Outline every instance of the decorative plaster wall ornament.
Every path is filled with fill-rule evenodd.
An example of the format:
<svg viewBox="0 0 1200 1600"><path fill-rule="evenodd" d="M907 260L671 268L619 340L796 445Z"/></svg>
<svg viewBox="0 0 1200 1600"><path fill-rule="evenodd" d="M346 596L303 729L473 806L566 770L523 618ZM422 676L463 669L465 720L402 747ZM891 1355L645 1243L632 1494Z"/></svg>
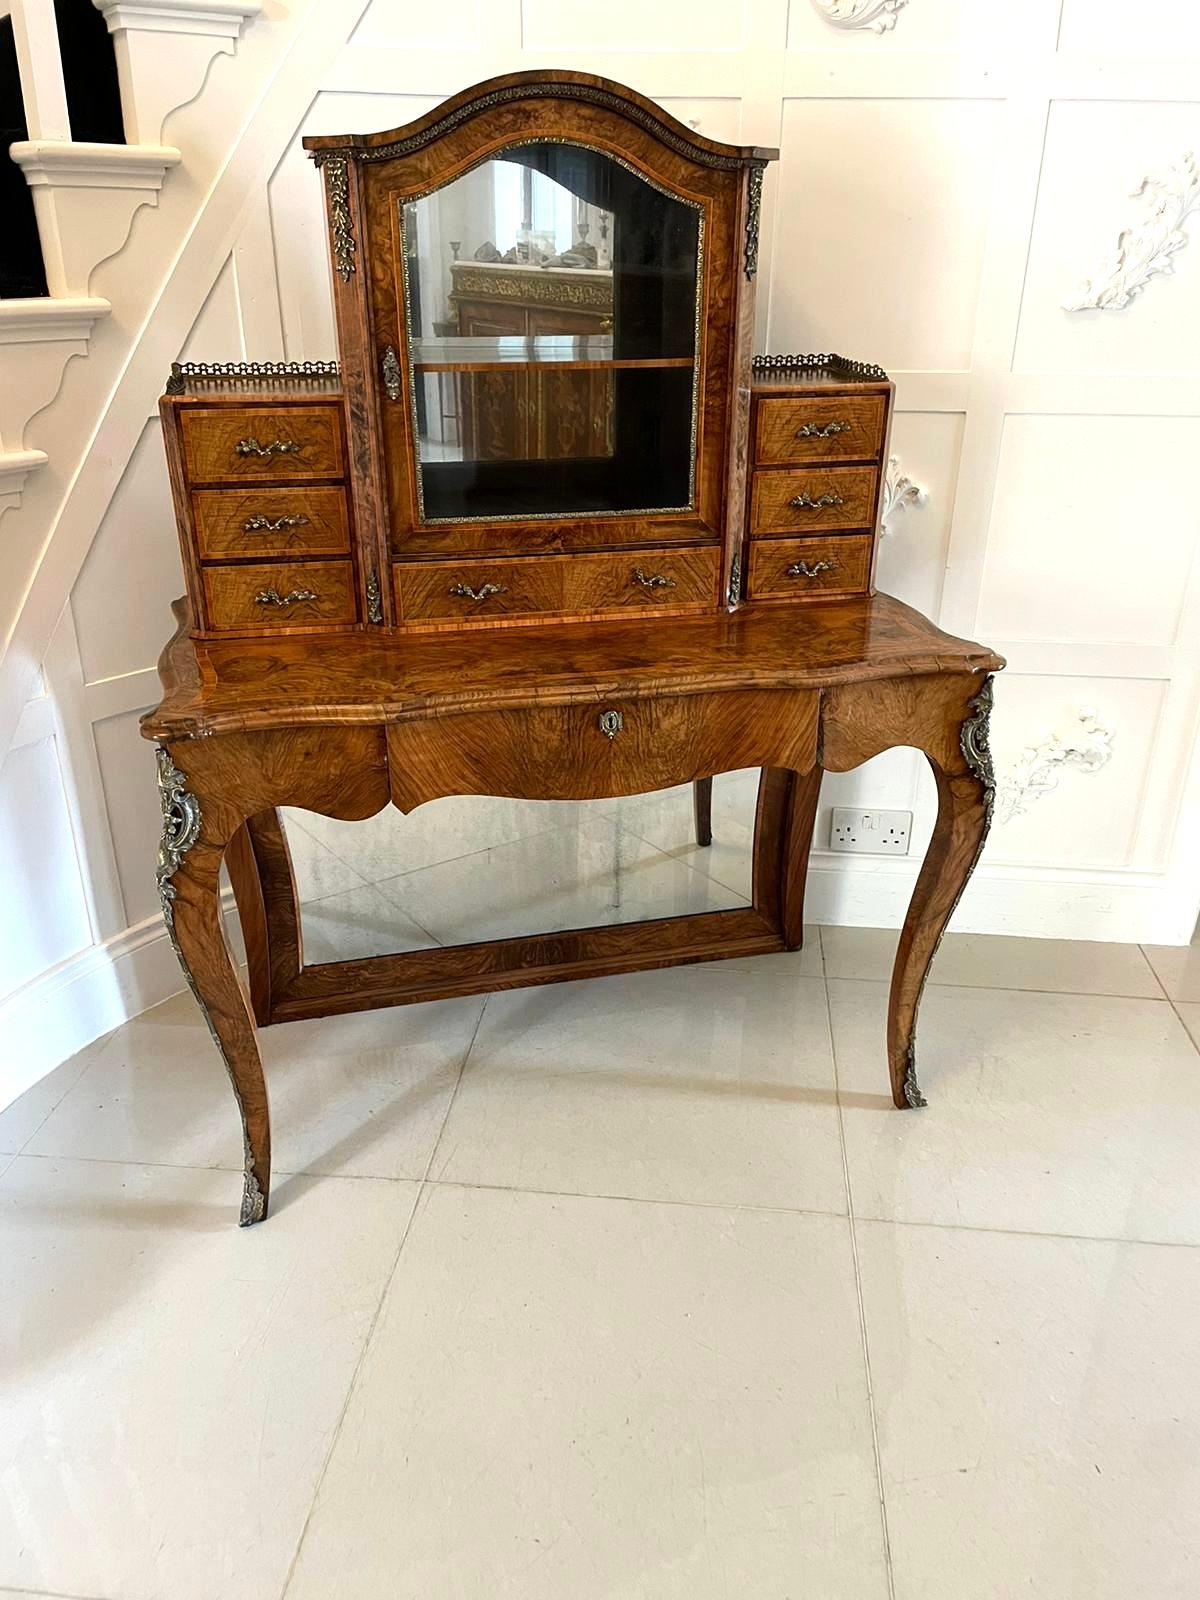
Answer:
<svg viewBox="0 0 1200 1600"><path fill-rule="evenodd" d="M813 0L814 7L827 23L837 28L859 30L868 29L880 35L895 27L898 14L909 0Z"/></svg>
<svg viewBox="0 0 1200 1600"><path fill-rule="evenodd" d="M1025 748L1010 771L1001 776L997 800L998 820L1003 823L1027 812L1034 803L1057 788L1063 770L1070 765L1088 773L1097 771L1111 759L1114 731L1104 723L1093 708L1083 707L1077 713L1077 727L1065 735L1054 734L1040 745Z"/></svg>
<svg viewBox="0 0 1200 1600"><path fill-rule="evenodd" d="M889 457L882 488L881 535L887 536L894 532L889 522L893 514L910 506L915 507L924 504L928 497L928 491L899 470L897 457L893 455Z"/></svg>
<svg viewBox="0 0 1200 1600"><path fill-rule="evenodd" d="M1153 277L1174 273L1174 257L1190 240L1182 225L1190 213L1200 207L1200 174L1194 153L1188 151L1159 178L1147 176L1132 193L1132 198L1144 198L1147 203L1143 218L1120 233L1113 256L1095 277L1085 280L1063 304L1065 311L1125 309Z"/></svg>

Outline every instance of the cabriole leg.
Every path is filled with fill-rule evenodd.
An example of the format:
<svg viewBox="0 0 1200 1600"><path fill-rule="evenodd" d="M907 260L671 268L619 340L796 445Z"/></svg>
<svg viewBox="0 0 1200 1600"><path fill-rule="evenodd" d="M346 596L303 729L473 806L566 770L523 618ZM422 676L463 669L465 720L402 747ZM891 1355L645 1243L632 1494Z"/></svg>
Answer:
<svg viewBox="0 0 1200 1600"><path fill-rule="evenodd" d="M189 790L186 773L177 768L165 747L156 748L163 829L156 876L165 923L185 977L196 998L227 1069L242 1118L244 1151L244 1186L239 1222L244 1227L267 1216L270 1182L270 1130L267 1094L254 1028L223 932L218 875L225 841L207 838L199 798Z"/></svg>
<svg viewBox="0 0 1200 1600"><path fill-rule="evenodd" d="M988 740L988 725L992 702L992 683L989 677L969 705L970 714L962 724L960 739L961 761L948 770L927 753L937 784L939 800L937 823L912 896L898 948L893 973L888 1016L888 1053L893 1101L898 1108L915 1108L926 1104L917 1081L915 1059L915 1024L922 991L941 937L978 861L991 822L995 782Z"/></svg>

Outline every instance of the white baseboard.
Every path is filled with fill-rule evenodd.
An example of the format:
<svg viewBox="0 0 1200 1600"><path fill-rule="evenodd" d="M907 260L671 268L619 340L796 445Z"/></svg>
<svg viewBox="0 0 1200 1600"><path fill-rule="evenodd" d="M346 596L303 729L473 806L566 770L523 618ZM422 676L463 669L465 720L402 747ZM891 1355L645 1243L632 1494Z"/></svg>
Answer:
<svg viewBox="0 0 1200 1600"><path fill-rule="evenodd" d="M103 1035L185 988L180 966L157 913L103 943L79 951L0 1000L0 1109L4 1108L54 1068ZM240 950L240 934L230 900L226 905L226 927L232 948Z"/></svg>
<svg viewBox="0 0 1200 1600"><path fill-rule="evenodd" d="M951 921L952 931L1030 937L1130 943L1187 944L1193 935L1197 913L1194 892L1173 882L1169 874L1107 869L1051 869L984 865L974 875ZM903 923L920 864L920 859L865 858L852 864L832 852L812 852L804 915L810 923L851 926L898 927Z"/></svg>
<svg viewBox="0 0 1200 1600"><path fill-rule="evenodd" d="M0 1001L0 1037L5 1043L0 1069L0 1110L56 1066L96 1039L184 988L178 963L157 914L103 943L77 953ZM973 879L951 923L955 931L1134 943L1185 944L1191 938L1196 914L1194 902L1165 874L1092 870L1007 868L982 866ZM807 922L851 926L900 926L920 864L918 860L863 859L852 864L828 852L813 852L806 899ZM228 892L225 901L227 935L235 952L241 952L240 931Z"/></svg>

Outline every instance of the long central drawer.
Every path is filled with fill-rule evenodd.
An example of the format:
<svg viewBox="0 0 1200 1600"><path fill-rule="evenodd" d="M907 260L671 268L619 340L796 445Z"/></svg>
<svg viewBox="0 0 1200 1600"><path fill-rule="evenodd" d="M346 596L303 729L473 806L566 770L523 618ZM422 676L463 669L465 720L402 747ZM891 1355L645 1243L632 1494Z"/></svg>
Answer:
<svg viewBox="0 0 1200 1600"><path fill-rule="evenodd" d="M485 623L508 617L656 610L699 611L716 605L720 553L714 548L636 550L554 557L395 563L393 567L398 617L405 622L448 620Z"/></svg>
<svg viewBox="0 0 1200 1600"><path fill-rule="evenodd" d="M439 795L481 794L542 799L584 799L652 791L723 771L752 766L777 766L806 772L816 759L819 694L811 689L748 689L638 700L621 698L577 704L438 716L392 724L386 731L392 799L403 812Z"/></svg>

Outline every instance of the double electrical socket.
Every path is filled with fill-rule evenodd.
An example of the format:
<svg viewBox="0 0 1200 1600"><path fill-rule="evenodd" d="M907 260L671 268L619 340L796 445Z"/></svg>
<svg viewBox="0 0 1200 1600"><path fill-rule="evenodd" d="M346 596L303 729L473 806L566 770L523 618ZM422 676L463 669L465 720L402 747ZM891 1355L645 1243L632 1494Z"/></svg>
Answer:
<svg viewBox="0 0 1200 1600"><path fill-rule="evenodd" d="M865 810L835 807L832 811L829 848L833 851L896 855L907 855L911 836L912 812L897 810Z"/></svg>

